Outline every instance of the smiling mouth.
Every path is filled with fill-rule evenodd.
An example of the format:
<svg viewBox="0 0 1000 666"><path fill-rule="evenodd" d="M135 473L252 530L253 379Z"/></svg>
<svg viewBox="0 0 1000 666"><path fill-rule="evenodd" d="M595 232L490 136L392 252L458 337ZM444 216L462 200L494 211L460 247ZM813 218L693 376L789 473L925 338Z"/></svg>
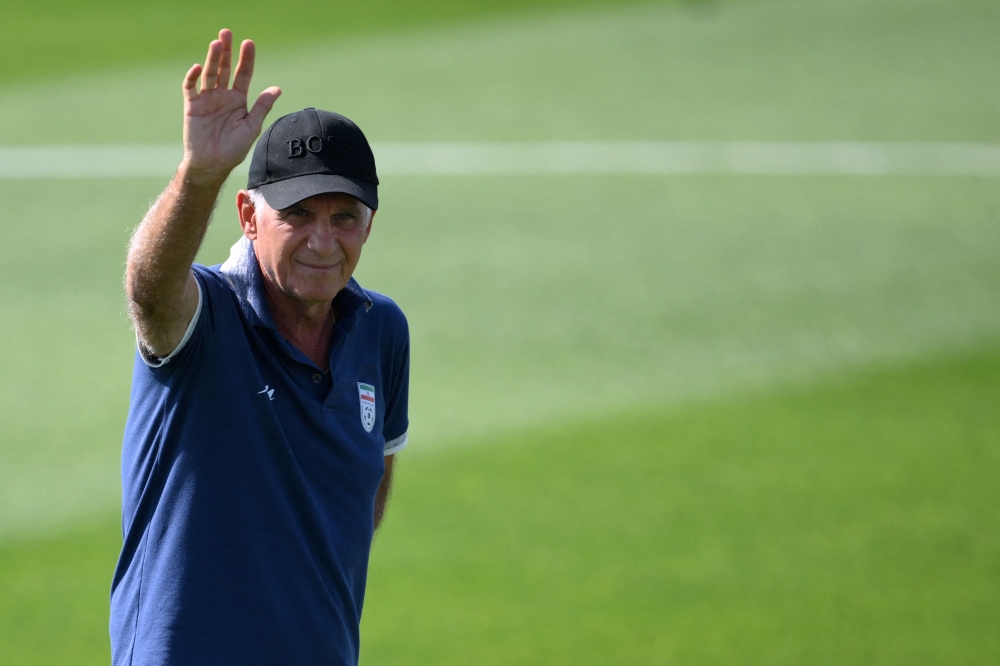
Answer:
<svg viewBox="0 0 1000 666"><path fill-rule="evenodd" d="M337 268L343 263L339 262L331 265L315 265L304 262L299 261L298 263L303 266L309 269L325 271Z"/></svg>

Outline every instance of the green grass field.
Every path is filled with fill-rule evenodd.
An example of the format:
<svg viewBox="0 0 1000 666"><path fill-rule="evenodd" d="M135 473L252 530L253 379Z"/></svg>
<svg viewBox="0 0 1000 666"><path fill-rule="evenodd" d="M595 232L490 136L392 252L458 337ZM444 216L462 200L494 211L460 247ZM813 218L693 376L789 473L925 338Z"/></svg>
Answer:
<svg viewBox="0 0 1000 666"><path fill-rule="evenodd" d="M363 629L363 663L983 664L1000 661L1000 496L1000 184L995 179L907 177L412 177L384 178L381 209L358 275L361 284L393 295L409 316L413 338L411 445L402 457L390 516L374 547ZM528 9L526 3L406 5L388 1L347 16L328 37L285 21L241 18L228 24L261 43L256 89L275 83L286 89L272 117L306 106L332 107L357 120L374 142L551 140L1000 141L999 7L977 0L580 4L554 1ZM118 545L118 455L128 396L133 347L121 290L125 242L165 179L0 180L1 260L8 274L0 292L0 664L108 663L107 596ZM44 47L43 7L18 6L18 42L0 40L0 145L171 143L179 140L179 79L212 35L185 27L183 5L134 10L108 2L54 20L54 35L85 14L93 29L53 48ZM232 214L235 176L224 195L200 259L217 264L239 232ZM162 30L136 42L151 17L170 14ZM16 58L37 62L36 76L21 76ZM116 46L109 37L131 26L136 32Z"/></svg>
<svg viewBox="0 0 1000 666"><path fill-rule="evenodd" d="M817 387L758 393L681 410L638 410L490 438L481 445L404 457L391 516L376 543L364 627L365 663L418 664L878 663L883 664L991 664L1000 654L997 555L1000 544L1000 490L994 480L1000 459L1000 353L993 350L859 372ZM116 548L117 515L105 515L61 535L0 548L0 638L8 651L4 663L79 663L106 653L104 596Z"/></svg>

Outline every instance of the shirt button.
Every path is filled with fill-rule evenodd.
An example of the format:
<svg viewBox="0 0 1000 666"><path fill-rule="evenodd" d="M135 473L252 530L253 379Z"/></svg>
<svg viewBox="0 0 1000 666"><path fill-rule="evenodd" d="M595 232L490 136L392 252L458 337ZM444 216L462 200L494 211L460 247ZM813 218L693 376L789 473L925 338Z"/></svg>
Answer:
<svg viewBox="0 0 1000 666"><path fill-rule="evenodd" d="M323 379L323 375L319 373L315 373L314 375L313 373L312 380L314 384L316 384L320 383Z"/></svg>

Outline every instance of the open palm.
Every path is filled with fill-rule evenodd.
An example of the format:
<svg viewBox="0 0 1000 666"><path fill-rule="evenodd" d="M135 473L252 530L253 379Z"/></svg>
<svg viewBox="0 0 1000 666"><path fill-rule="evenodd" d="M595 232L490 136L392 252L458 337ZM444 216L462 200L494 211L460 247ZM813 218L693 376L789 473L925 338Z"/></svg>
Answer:
<svg viewBox="0 0 1000 666"><path fill-rule="evenodd" d="M211 42L205 65L196 64L187 72L183 84L185 102L184 129L185 159L191 169L216 173L223 178L245 158L254 141L260 134L264 119L281 93L278 87L270 87L260 93L252 109L247 110L247 95L254 68L255 46L251 40L245 40L242 45L231 89L229 83L232 60L232 32L223 28L218 39ZM201 82L200 91L196 87L200 76Z"/></svg>

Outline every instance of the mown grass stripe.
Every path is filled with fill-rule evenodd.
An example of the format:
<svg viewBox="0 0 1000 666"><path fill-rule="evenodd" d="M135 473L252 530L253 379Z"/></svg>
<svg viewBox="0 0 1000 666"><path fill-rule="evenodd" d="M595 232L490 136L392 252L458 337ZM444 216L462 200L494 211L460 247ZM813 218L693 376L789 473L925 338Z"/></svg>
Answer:
<svg viewBox="0 0 1000 666"><path fill-rule="evenodd" d="M764 175L875 176L910 175L950 177L1000 177L1000 144L970 143L756 142L571 142L443 143L380 143L374 147L381 175L602 175L621 174L652 175ZM102 146L46 146L0 147L0 179L76 178L120 178L171 175L182 154L177 145L106 145Z"/></svg>

